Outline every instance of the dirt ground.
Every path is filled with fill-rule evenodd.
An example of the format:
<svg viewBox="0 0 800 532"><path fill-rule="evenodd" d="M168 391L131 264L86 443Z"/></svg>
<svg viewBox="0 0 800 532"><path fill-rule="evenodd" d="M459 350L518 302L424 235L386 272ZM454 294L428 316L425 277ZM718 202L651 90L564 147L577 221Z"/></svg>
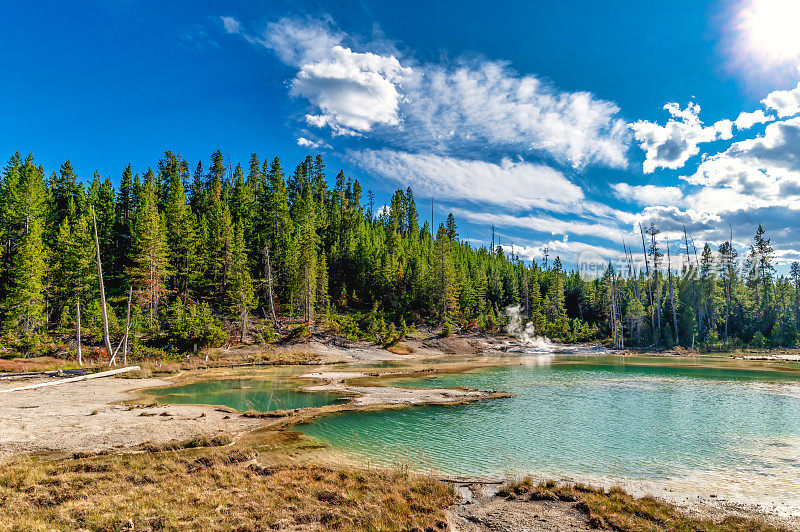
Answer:
<svg viewBox="0 0 800 532"><path fill-rule="evenodd" d="M550 531L563 531L567 532L591 530L585 514L575 507L575 503L559 501L520 501L497 497L498 484L458 484L454 486L460 501L447 512L448 524L453 532L485 532Z"/></svg>
<svg viewBox="0 0 800 532"><path fill-rule="evenodd" d="M10 455L45 451L90 452L137 446L145 442L160 443L203 435L211 436L222 433L233 436L266 424L265 420L248 419L218 411L213 406L173 405L149 408L133 408L117 403L135 398L134 389L164 386L172 383L162 379L126 379L109 377L34 389L0 393L0 459ZM52 379L0 380L0 390L48 381Z"/></svg>

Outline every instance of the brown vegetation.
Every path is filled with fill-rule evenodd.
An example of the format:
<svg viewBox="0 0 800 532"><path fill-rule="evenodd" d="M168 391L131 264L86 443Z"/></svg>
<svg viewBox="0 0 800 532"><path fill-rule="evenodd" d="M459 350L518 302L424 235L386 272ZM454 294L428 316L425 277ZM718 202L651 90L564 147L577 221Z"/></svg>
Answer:
<svg viewBox="0 0 800 532"><path fill-rule="evenodd" d="M195 448L164 452L80 456L58 461L39 459L11 463L0 469L0 530L49 530L53 529L130 530L194 529L201 530L408 530L417 527L423 530L442 530L447 528L444 511L453 501L453 491L432 478L399 471L364 469L341 469L293 463L283 452L296 453L300 447L288 440L261 451L233 447ZM194 443L172 447L194 447Z"/></svg>
<svg viewBox="0 0 800 532"><path fill-rule="evenodd" d="M587 525L592 528L625 531L651 531L668 530L720 532L747 531L779 531L788 529L779 528L757 519L733 516L726 516L719 519L691 517L672 504L652 497L634 497L620 488L603 489L579 484L547 482L536 484L529 477L519 482L513 483L505 486L498 492L498 496L521 501L556 501L572 503L573 508L585 516Z"/></svg>

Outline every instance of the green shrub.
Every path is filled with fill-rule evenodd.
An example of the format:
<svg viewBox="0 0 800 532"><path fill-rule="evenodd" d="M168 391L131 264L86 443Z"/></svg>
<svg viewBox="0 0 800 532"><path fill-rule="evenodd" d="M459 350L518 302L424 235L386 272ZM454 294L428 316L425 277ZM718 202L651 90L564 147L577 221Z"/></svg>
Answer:
<svg viewBox="0 0 800 532"><path fill-rule="evenodd" d="M449 321L446 321L443 326L442 328L441 335L443 337L448 337L452 335L453 334L453 330L452 326Z"/></svg>
<svg viewBox="0 0 800 532"><path fill-rule="evenodd" d="M266 325L262 326L256 335L257 341L261 344L266 344L276 339L277 335L274 325L270 321Z"/></svg>
<svg viewBox="0 0 800 532"><path fill-rule="evenodd" d="M230 338L219 322L213 315L207 303L192 304L187 309L178 299L168 307L163 320L163 332L168 340L175 343L179 349L188 350L193 349L195 345L199 348L220 346Z"/></svg>
<svg viewBox="0 0 800 532"><path fill-rule="evenodd" d="M766 346L766 341L764 335L758 330L753 336L750 345L756 348L762 348Z"/></svg>

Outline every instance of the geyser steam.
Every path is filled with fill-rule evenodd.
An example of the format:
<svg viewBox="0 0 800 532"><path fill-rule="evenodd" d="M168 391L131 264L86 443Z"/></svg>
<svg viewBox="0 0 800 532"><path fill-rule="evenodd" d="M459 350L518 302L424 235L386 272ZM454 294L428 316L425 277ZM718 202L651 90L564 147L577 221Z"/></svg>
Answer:
<svg viewBox="0 0 800 532"><path fill-rule="evenodd" d="M516 306L510 306L505 309L505 313L509 318L509 322L507 328L507 332L517 338L522 345L530 345L534 343L535 337L534 338L535 331L533 323L529 321L523 328L523 322L521 314L522 307L518 305Z"/></svg>

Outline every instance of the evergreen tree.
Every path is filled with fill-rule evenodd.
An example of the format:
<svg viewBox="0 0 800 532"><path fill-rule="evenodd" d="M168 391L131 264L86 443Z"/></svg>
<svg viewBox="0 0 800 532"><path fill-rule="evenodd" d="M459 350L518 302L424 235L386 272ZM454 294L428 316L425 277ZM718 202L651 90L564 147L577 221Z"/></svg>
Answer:
<svg viewBox="0 0 800 532"><path fill-rule="evenodd" d="M304 320L309 324L314 317L314 311L317 292L317 252L315 213L310 187L306 187L301 201L298 205L299 215L299 224L297 229L296 260L297 271L296 292L302 307Z"/></svg>
<svg viewBox="0 0 800 532"><path fill-rule="evenodd" d="M278 281L276 290L280 300L288 302L291 296L294 271L290 264L290 258L289 247L293 226L289 213L287 190L282 167L277 157L272 160L268 173L268 179L269 189L267 194L265 219L268 244L270 248L270 254L274 261Z"/></svg>
<svg viewBox="0 0 800 532"><path fill-rule="evenodd" d="M144 185L140 202L135 214L132 233L133 247L132 266L130 274L137 294L137 298L147 314L148 324L151 328L155 327L159 309L159 305L164 296L164 283L167 273L166 243L164 237L162 216L158 211L158 202L154 181L147 179Z"/></svg>
<svg viewBox="0 0 800 532"><path fill-rule="evenodd" d="M232 313L238 317L240 332L240 340L244 339L247 333L249 322L249 312L255 305L255 299L251 277L249 271L244 240L244 229L238 223L235 227L232 253L231 278L228 288L228 299L230 303Z"/></svg>
<svg viewBox="0 0 800 532"><path fill-rule="evenodd" d="M116 220L114 233L116 237L116 253L115 270L120 272L124 271L125 264L131 254L131 228L135 207L133 175L130 162L126 167L122 174L120 182L120 189L117 195L116 214Z"/></svg>
<svg viewBox="0 0 800 532"><path fill-rule="evenodd" d="M7 312L4 322L4 330L24 336L28 336L41 331L45 323L45 252L43 239L45 210L47 199L42 170L34 164L33 158L30 154L19 168L18 178L4 191L10 195L6 200L8 207L6 220L10 223L9 228L16 229L16 234L11 234L10 238L14 251L9 274L9 287L3 305Z"/></svg>
<svg viewBox="0 0 800 532"><path fill-rule="evenodd" d="M167 254L169 259L170 280L169 285L170 290L178 294L185 305L189 297L190 287L194 287L198 280L197 238L195 227L195 219L188 204L186 199L182 176L174 166L168 172L167 195L164 210L164 224Z"/></svg>

